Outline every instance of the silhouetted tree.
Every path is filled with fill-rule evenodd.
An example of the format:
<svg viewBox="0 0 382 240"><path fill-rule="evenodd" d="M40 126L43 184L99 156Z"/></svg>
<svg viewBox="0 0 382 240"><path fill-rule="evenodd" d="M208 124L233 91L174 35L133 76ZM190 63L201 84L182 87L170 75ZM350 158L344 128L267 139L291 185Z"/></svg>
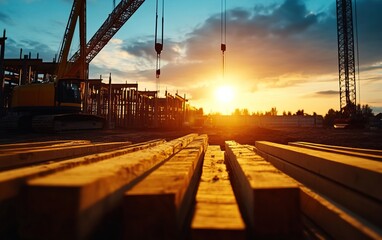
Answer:
<svg viewBox="0 0 382 240"><path fill-rule="evenodd" d="M203 108L199 108L197 111L198 114L203 115L204 113Z"/></svg>
<svg viewBox="0 0 382 240"><path fill-rule="evenodd" d="M260 111L258 111L254 113L253 112L252 116L260 116L265 115Z"/></svg>
<svg viewBox="0 0 382 240"><path fill-rule="evenodd" d="M341 118L342 115L340 111L337 111L333 109L329 109L327 114L324 117L323 123L324 127L330 128L333 127L335 119L337 119Z"/></svg>
<svg viewBox="0 0 382 240"><path fill-rule="evenodd" d="M356 110L357 108L357 115L359 114L365 119L367 119L374 116L374 113L371 111L373 111L371 107L367 104L366 105L362 105L362 108L360 104L358 104Z"/></svg>
<svg viewBox="0 0 382 240"><path fill-rule="evenodd" d="M303 110L298 110L296 113L296 115L300 116L304 116L304 110L302 109Z"/></svg>
<svg viewBox="0 0 382 240"><path fill-rule="evenodd" d="M241 114L241 110L238 108L236 108L233 113L232 115L236 116L240 116Z"/></svg>
<svg viewBox="0 0 382 240"><path fill-rule="evenodd" d="M270 114L272 115L270 116L276 116L277 115L277 111L276 107L272 107L274 108L271 108Z"/></svg>
<svg viewBox="0 0 382 240"><path fill-rule="evenodd" d="M362 107L359 103L356 107L356 115L352 120L353 125L355 125L355 127L363 127L369 124L370 123L370 119L374 117L374 112L373 114L372 109L367 103L366 105L362 105Z"/></svg>

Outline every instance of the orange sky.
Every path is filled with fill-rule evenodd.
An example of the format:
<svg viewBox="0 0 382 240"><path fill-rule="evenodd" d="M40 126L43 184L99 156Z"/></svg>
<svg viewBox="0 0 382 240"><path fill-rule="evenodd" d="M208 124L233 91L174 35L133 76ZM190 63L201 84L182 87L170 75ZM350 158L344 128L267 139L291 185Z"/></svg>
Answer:
<svg viewBox="0 0 382 240"><path fill-rule="evenodd" d="M153 40L155 18L154 1L146 1L142 6L90 64L90 78L98 78L101 74L106 82L110 72L114 83L138 83L140 90L156 90L158 85L162 96L166 89L172 93L185 94L192 106L203 108L205 113L218 112L230 114L237 108L246 108L251 112L264 112L276 107L279 113L303 109L305 113L311 114L315 112L324 115L331 108L339 111L338 63L335 0L275 0L259 1L247 0L233 1L227 0L227 43L225 77L222 79L222 67L220 19L220 1L193 0L195 1L166 1L164 48L161 57L162 61L161 76L158 81L155 77L155 67L156 59ZM53 58L59 46L70 9L70 1L50 1L46 4L61 5L54 8L64 10L56 13L44 10L40 1L28 1L24 4L8 1L0 1L0 23L6 23L8 37L5 57L18 56L20 47L26 52L31 51L34 56L37 52L48 61ZM382 0L358 0L359 51L360 77L358 103L367 104L372 107L375 113L382 112L382 33L380 24L382 20ZM111 6L105 6L105 1L88 1L88 37L90 38L108 15ZM215 93L220 86L229 86L234 93L230 101L219 100ZM37 25L46 31L35 31ZM27 31L31 31L27 39L24 36ZM74 50L79 46L72 43Z"/></svg>
<svg viewBox="0 0 382 240"><path fill-rule="evenodd" d="M161 93L167 90L184 94L189 98L191 105L203 108L205 113L219 112L230 115L236 108L246 108L251 112L266 112L275 106L280 115L284 111L293 113L301 109L310 114L316 113L324 115L331 108L339 110L339 97L336 23L334 4L315 12L310 11L303 1L286 1L279 5L270 6L266 13L261 12L261 5L251 10L240 8L230 9L227 13L227 50L225 54L226 61L224 78L222 78L222 57L220 49L220 14L212 15L185 35L182 40L167 39L162 56L162 72L159 82ZM375 113L382 111L382 98L380 93L382 89L382 52L376 40L382 40L381 34L370 31L377 27L376 22L382 22L381 15L368 9L367 15L361 1L359 9L360 39L360 97L360 104L368 104L373 107ZM135 68L129 75L128 79L135 79L146 88L156 89L156 81L149 61L154 61L151 41L138 41L126 46L119 46L123 51L114 55L125 54L124 59L131 57L131 61ZM215 95L216 90L222 86L230 86L235 93L231 101L221 102ZM369 0L368 4L382 7L382 2ZM108 58L101 55L96 62ZM137 67L136 57L140 57Z"/></svg>

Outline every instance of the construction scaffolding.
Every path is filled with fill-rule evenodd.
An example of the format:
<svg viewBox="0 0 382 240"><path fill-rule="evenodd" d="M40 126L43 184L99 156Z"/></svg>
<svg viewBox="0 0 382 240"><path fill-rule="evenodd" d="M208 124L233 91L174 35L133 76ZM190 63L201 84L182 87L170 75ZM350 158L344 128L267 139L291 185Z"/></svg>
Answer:
<svg viewBox="0 0 382 240"><path fill-rule="evenodd" d="M192 111L187 104L187 99L177 94L173 95L166 91L165 97L160 98L156 91L138 91L138 84L108 84L104 83L99 79L95 80L88 80L86 88L88 93L84 99L85 112L94 115L105 117L109 123L109 127L134 129L157 128L179 128L183 126L190 111Z"/></svg>
<svg viewBox="0 0 382 240"><path fill-rule="evenodd" d="M183 97L177 94L173 95L166 91L165 96L160 98L157 91L138 91L138 83L130 84L111 84L111 78L108 83L102 83L102 79L85 79L81 87L82 91L82 113L104 117L107 121L109 127L135 129L155 128L170 129L179 128L194 121L193 119L201 118L203 114L188 105L186 97ZM3 36L0 40L0 75L1 79L0 104L0 117L4 117L11 107L11 97L13 88L17 86L31 84L39 84L54 81L53 77L57 68L58 62L54 58L52 62L43 62L38 53L36 58L31 57L31 53L24 55L22 49L20 49L20 58L5 59L4 55L5 43L5 30Z"/></svg>

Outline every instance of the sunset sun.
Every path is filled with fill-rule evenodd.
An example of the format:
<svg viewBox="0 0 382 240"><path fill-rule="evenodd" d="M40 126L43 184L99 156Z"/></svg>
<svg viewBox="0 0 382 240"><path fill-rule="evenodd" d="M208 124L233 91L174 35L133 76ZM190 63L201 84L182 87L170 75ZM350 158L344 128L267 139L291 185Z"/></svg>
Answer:
<svg viewBox="0 0 382 240"><path fill-rule="evenodd" d="M218 102L225 103L231 103L233 100L235 96L234 89L230 86L224 85L226 86L221 86L216 89L215 92L215 97Z"/></svg>
<svg viewBox="0 0 382 240"><path fill-rule="evenodd" d="M222 114L229 114L233 111L236 99L235 98L235 88L229 85L222 85L217 87L214 91L214 96L213 107L214 111L218 112Z"/></svg>

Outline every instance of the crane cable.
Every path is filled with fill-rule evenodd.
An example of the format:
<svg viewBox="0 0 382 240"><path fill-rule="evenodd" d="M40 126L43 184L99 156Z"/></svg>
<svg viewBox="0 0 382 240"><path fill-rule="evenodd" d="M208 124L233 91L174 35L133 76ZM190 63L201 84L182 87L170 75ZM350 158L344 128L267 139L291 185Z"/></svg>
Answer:
<svg viewBox="0 0 382 240"><path fill-rule="evenodd" d="M357 68L358 86L358 103L361 104L360 83L361 79L360 78L360 72L359 55L359 46L358 29L358 21L357 4L357 0L355 0L354 4L355 12L355 21L356 39L356 51L357 57L356 55L357 61ZM356 102L355 103L356 105Z"/></svg>
<svg viewBox="0 0 382 240"><path fill-rule="evenodd" d="M158 1L160 0L156 0L156 14L155 33L155 50L157 54L156 69L157 87L157 91L159 91L159 87L160 67L160 56L163 49L163 45L164 27L164 0L162 0L162 8L161 35L161 39L159 43L158 38L158 12L159 6Z"/></svg>
<svg viewBox="0 0 382 240"><path fill-rule="evenodd" d="M226 42L226 0L221 0L221 42L222 60L222 77L224 80L225 70L225 60Z"/></svg>

